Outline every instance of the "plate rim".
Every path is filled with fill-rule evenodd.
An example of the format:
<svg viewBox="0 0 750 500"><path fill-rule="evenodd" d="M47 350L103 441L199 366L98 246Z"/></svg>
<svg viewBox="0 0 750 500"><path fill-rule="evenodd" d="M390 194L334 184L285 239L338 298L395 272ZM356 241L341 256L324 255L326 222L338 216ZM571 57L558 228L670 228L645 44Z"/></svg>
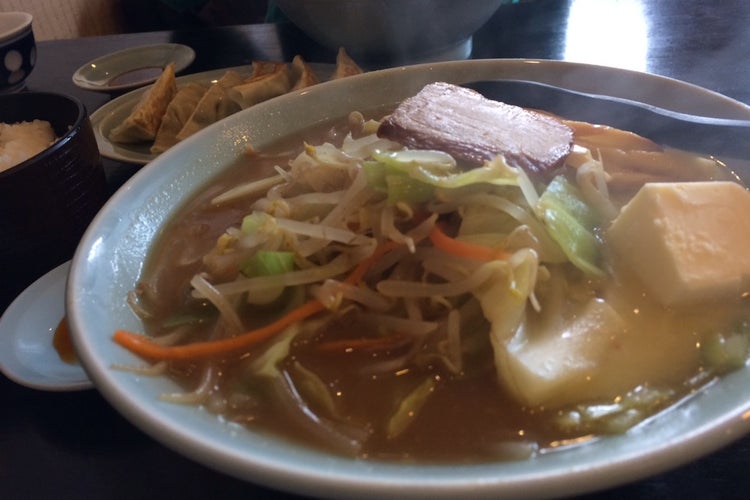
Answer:
<svg viewBox="0 0 750 500"><path fill-rule="evenodd" d="M459 465L408 465L340 459L312 451L286 448L279 440L242 430L213 429L210 436L191 437L191 424L204 422L199 411L183 412L159 405L140 394L127 394L140 383L109 372L99 357L101 346L90 342L91 332L80 333L81 327L91 328L94 318L84 318L76 309L71 317L74 342L99 390L127 418L165 445L196 461L230 475L281 490L337 496L359 495L449 498L468 491L479 497L494 497L498 495L546 497L582 493L615 486L673 468L716 450L750 431L750 420L741 418L750 408L750 401L733 402L730 410L713 415L711 406L701 410L711 418L679 436L669 434L674 424L690 419L697 401L711 402L726 392L737 391L746 396L745 384L750 375L748 367L722 378L718 393L705 391L675 407L675 414L668 419L650 419L633 431L638 436L658 429L669 438L649 441L648 452L633 449L624 436L607 437L607 449L616 444L621 454L597 460L602 448L587 446L559 451L582 461L572 465L566 458L564 466L554 453L535 459L533 468L526 461L495 464ZM541 65L553 70L579 68L579 64L560 61L516 60L473 60L393 68L320 85L303 94L287 95L259 104L212 125L168 151L134 175L114 196L92 223L76 253L68 287L68 304L93 299L84 292L91 284L107 277L95 275L86 265L104 250L124 252L122 263L140 251L109 240L117 219L154 221L147 217L148 207L141 215L116 210L124 197L137 197L137 201L148 201L160 192L147 193L151 177L156 172L182 195L181 181L191 174L176 170L174 166L190 152L201 150L189 168L213 168L216 173L225 165L210 167L211 163L229 152L205 147L220 137L223 145L230 143L231 131L248 132L250 117L279 114L289 99L305 99L314 107L316 97L358 87L366 89L388 81L390 75L397 83L416 72L424 79L435 78L455 70L455 74L474 79L502 68L504 64L527 64L532 78ZM732 103L737 113L750 117L750 107L702 87L667 79L681 85L686 92L719 97ZM261 457L248 454L223 433L239 432L268 454ZM621 75L629 70L607 68ZM376 472L385 482L375 481ZM173 421L176 415L187 420ZM118 264L110 264L125 272ZM133 263L134 270L142 264Z"/></svg>
<svg viewBox="0 0 750 500"><path fill-rule="evenodd" d="M154 82L158 77L150 77L138 81L114 85L105 84L101 85L87 78L86 75L92 66L97 65L112 63L130 55L142 53L154 52L164 56L162 60L163 64L175 62L175 74L185 69L195 60L196 54L194 49L187 45L179 43L157 43L135 46L109 53L93 59L79 66L71 77L73 83L81 89L103 92L114 92L142 87ZM142 66L134 65L121 67L122 72L138 69Z"/></svg>

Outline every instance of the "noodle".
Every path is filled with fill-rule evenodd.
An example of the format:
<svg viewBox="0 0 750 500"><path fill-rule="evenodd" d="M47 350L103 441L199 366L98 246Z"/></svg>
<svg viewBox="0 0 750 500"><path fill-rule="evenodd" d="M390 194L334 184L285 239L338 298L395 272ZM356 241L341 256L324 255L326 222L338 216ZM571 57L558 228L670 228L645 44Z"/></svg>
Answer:
<svg viewBox="0 0 750 500"><path fill-rule="evenodd" d="M199 295L210 300L219 311L231 330L235 332L241 332L244 328L238 314L225 296L205 279L206 278L199 274L194 276L190 283Z"/></svg>

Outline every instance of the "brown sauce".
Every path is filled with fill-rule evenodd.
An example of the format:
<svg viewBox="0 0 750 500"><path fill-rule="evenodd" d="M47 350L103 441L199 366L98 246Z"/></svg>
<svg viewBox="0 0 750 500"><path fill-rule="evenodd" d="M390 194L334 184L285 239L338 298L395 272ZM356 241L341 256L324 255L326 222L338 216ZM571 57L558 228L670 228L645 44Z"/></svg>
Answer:
<svg viewBox="0 0 750 500"><path fill-rule="evenodd" d="M116 76L109 80L108 85L111 86L116 86L140 83L156 79L161 75L163 68L158 66L154 66L152 67L145 67L127 71Z"/></svg>
<svg viewBox="0 0 750 500"><path fill-rule="evenodd" d="M53 335L52 343L55 350L62 361L69 364L77 364L78 362L77 356L70 334L68 322L66 316L64 316L59 323L56 328Z"/></svg>

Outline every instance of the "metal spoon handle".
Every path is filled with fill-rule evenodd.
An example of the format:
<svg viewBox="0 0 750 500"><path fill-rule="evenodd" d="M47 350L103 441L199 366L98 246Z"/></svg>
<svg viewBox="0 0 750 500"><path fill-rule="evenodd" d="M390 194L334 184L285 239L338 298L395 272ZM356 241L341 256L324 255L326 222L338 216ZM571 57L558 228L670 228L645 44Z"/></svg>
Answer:
<svg viewBox="0 0 750 500"><path fill-rule="evenodd" d="M680 113L632 100L581 92L537 82L518 80L489 80L464 83L464 87L476 90L488 98L528 108L534 108L547 111L568 119L608 125L633 132L653 140L658 143L708 155L746 159L750 159L750 120L719 119Z"/></svg>

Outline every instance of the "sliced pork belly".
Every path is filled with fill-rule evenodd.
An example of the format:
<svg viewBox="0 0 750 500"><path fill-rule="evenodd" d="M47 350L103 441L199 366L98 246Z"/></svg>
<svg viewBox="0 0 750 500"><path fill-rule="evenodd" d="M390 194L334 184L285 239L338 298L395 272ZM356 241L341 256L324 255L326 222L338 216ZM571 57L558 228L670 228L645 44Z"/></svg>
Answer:
<svg viewBox="0 0 750 500"><path fill-rule="evenodd" d="M485 98L475 91L447 83L437 82L426 86L415 96L403 101L391 115L384 119L378 130L378 136L392 140L414 149L435 149L447 152L459 161L474 165L480 165L498 155L503 155L510 165L522 168L531 174L543 176L560 166L569 153L573 140L573 130L557 118Z"/></svg>

